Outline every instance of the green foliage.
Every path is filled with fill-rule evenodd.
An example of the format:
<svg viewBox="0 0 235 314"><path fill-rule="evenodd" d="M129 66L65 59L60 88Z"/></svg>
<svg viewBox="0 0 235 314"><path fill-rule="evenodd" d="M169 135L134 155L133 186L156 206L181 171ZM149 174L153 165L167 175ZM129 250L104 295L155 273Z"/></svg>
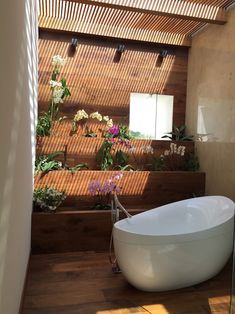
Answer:
<svg viewBox="0 0 235 314"><path fill-rule="evenodd" d="M115 138L117 138L123 140L130 140L131 137L130 136L128 126L120 124L118 125L114 125L105 132L104 132L103 136L108 139Z"/></svg>
<svg viewBox="0 0 235 314"><path fill-rule="evenodd" d="M125 125L119 125L119 138L124 139L130 140L130 136L128 127Z"/></svg>
<svg viewBox="0 0 235 314"><path fill-rule="evenodd" d="M61 192L53 188L47 187L43 187L45 188L39 188L34 190L33 197L33 210L36 212L55 212L55 211L58 207L66 198L65 192Z"/></svg>
<svg viewBox="0 0 235 314"><path fill-rule="evenodd" d="M75 165L77 166L71 167L67 167L67 171L68 169L72 174L76 172L77 171L79 171L83 169L88 169L88 165L84 163L80 164Z"/></svg>
<svg viewBox="0 0 235 314"><path fill-rule="evenodd" d="M61 98L63 99L65 97L71 96L71 93L67 85L66 79L62 78L60 82L61 82L63 89L63 94Z"/></svg>
<svg viewBox="0 0 235 314"><path fill-rule="evenodd" d="M120 171L125 171L134 170L134 167L132 165L128 164L129 157L128 154L127 154L121 150L117 150L116 154L115 155L115 169L122 170Z"/></svg>
<svg viewBox="0 0 235 314"><path fill-rule="evenodd" d="M111 205L109 204L95 203L92 207L92 209L97 210L107 210L111 209Z"/></svg>
<svg viewBox="0 0 235 314"><path fill-rule="evenodd" d="M117 150L115 157L115 160L116 164L122 167L126 166L128 162L129 158L129 157L126 153L121 150Z"/></svg>
<svg viewBox="0 0 235 314"><path fill-rule="evenodd" d="M62 164L60 161L54 160L55 158L56 157L60 155L64 155L64 153L63 151L59 151L48 155L42 155L38 157L37 158L35 162L35 174L37 174L40 172L42 172L42 174L45 174L51 171L56 170L61 170L62 168Z"/></svg>
<svg viewBox="0 0 235 314"><path fill-rule="evenodd" d="M88 126L86 126L85 131L84 137L89 137L93 138L97 137L97 134L96 133L91 130L93 129L89 129Z"/></svg>
<svg viewBox="0 0 235 314"><path fill-rule="evenodd" d="M188 171L198 171L200 167L200 164L197 156L191 153L187 153L185 156L185 170Z"/></svg>
<svg viewBox="0 0 235 314"><path fill-rule="evenodd" d="M169 138L170 140L181 141L191 141L193 140L193 136L191 135L187 136L186 133L186 127L187 126L183 125L179 127L173 126L173 131L168 133L166 133L168 134L161 137L164 138Z"/></svg>
<svg viewBox="0 0 235 314"><path fill-rule="evenodd" d="M111 152L113 144L110 141L106 140L101 146L97 153L96 157L96 161L100 164L100 169L103 170L110 170L113 165L113 158Z"/></svg>
<svg viewBox="0 0 235 314"><path fill-rule="evenodd" d="M50 134L52 126L52 122L50 114L45 112L46 113L44 113L38 117L38 122L36 128L36 135L42 137L51 135Z"/></svg>
<svg viewBox="0 0 235 314"><path fill-rule="evenodd" d="M88 165L84 163L78 164L74 167L70 167L66 164L65 151L60 151L47 155L42 155L38 157L37 158L35 162L35 173L36 175L40 172L44 175L49 172L52 171L65 169L71 172L71 173L75 173L77 171L84 169L88 169ZM64 157L64 167L62 163L62 162L55 160L56 157L61 155L65 156Z"/></svg>
<svg viewBox="0 0 235 314"><path fill-rule="evenodd" d="M164 166L164 158L161 156L155 156L152 158L152 162L150 166L150 170L155 171L159 171L163 170Z"/></svg>
<svg viewBox="0 0 235 314"><path fill-rule="evenodd" d="M135 139L149 139L149 136L145 136L147 135L140 133L142 132L134 131L129 131L129 134L130 138Z"/></svg>

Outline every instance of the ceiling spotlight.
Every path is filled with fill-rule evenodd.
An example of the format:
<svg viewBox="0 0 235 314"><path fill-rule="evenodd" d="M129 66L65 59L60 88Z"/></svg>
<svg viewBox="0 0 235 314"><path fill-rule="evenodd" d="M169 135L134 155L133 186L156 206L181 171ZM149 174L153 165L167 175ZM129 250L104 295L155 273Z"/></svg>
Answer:
<svg viewBox="0 0 235 314"><path fill-rule="evenodd" d="M76 53L76 49L78 45L79 41L78 38L74 37L73 37L70 44L68 48L68 53L67 51L68 57L74 57L75 53Z"/></svg>
<svg viewBox="0 0 235 314"><path fill-rule="evenodd" d="M115 63L119 63L119 62L121 58L122 53L126 51L126 49L125 45L121 44L119 44L116 50L113 61Z"/></svg>
<svg viewBox="0 0 235 314"><path fill-rule="evenodd" d="M163 58L167 56L168 52L167 50L160 50L159 56Z"/></svg>
<svg viewBox="0 0 235 314"><path fill-rule="evenodd" d="M121 52L121 53L125 52L126 48L125 45L121 44L119 44L117 48L117 52Z"/></svg>
<svg viewBox="0 0 235 314"><path fill-rule="evenodd" d="M77 47L78 45L78 38L73 37L71 43L71 44L73 47Z"/></svg>
<svg viewBox="0 0 235 314"><path fill-rule="evenodd" d="M156 67L160 67L162 65L163 61L164 58L168 55L168 51L166 50L162 50L164 49L160 50L159 54L158 55L156 63Z"/></svg>

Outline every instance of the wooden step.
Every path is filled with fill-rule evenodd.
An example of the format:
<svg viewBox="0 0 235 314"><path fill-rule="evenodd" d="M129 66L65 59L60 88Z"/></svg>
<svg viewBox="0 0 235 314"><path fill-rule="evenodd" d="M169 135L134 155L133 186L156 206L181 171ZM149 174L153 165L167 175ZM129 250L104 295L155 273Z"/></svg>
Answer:
<svg viewBox="0 0 235 314"><path fill-rule="evenodd" d="M103 138L88 138L77 135L73 136L60 136L43 137L38 139L37 148L37 156L45 154L49 154L58 151L62 151L65 149L65 145L67 145L67 162L70 167L72 167L80 163L87 163L90 169L98 169L99 165L97 164L96 157L97 152L103 143L105 139ZM137 163L148 163L152 156L159 156L164 153L165 150L169 150L172 141L155 140L132 140L131 143L136 149L135 154L131 154L129 150L123 144L119 144L114 146L114 152L119 149L123 150L123 151L129 155L129 163L134 165ZM186 147L186 152L190 153L194 153L194 142L189 142L186 141L182 142L174 142L178 145L182 145ZM151 145L154 151L153 155L149 154L144 154L141 148L147 145ZM59 159L62 160L63 156Z"/></svg>
<svg viewBox="0 0 235 314"><path fill-rule="evenodd" d="M119 197L124 206L134 208L137 203L140 206L153 205L160 206L172 202L193 197L193 196L204 195L205 189L205 173L201 172L175 171L137 171L135 172L125 171L122 178L118 184L121 189ZM66 193L67 198L63 205L64 206L74 210L86 210L91 208L97 201L97 197L89 195L88 184L93 180L99 180L102 182L106 181L119 172L115 171L79 171L73 174L68 171L61 170L63 171L53 171L41 177L38 175L35 179L35 188L44 187L46 186L55 188Z"/></svg>

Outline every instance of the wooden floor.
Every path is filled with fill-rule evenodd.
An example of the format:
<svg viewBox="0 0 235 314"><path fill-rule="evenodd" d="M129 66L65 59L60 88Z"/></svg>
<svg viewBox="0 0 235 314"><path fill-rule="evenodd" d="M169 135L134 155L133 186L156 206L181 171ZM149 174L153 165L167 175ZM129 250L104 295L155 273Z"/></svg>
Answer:
<svg viewBox="0 0 235 314"><path fill-rule="evenodd" d="M45 255L35 255L31 257L27 284L23 310L23 314L126 314L133 313L144 314L148 313L157 314L206 314L210 313L217 314L228 314L230 297L231 269L229 263L225 268L218 276L202 284L193 287L170 292L154 293L147 293L139 291L128 284L121 274L113 274L109 263L107 253L80 252L78 253L55 254Z"/></svg>

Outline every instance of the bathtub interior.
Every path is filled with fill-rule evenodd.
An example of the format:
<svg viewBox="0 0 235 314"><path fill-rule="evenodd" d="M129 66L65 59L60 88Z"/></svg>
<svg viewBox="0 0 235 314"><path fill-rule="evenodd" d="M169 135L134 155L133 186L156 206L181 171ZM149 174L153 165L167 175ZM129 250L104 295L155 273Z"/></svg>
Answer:
<svg viewBox="0 0 235 314"><path fill-rule="evenodd" d="M136 215L131 218L123 219L115 224L115 228L131 233L147 235L172 235L192 233L210 229L223 224L234 217L234 203L228 198L221 196L206 196L186 200L173 203L156 208Z"/></svg>

